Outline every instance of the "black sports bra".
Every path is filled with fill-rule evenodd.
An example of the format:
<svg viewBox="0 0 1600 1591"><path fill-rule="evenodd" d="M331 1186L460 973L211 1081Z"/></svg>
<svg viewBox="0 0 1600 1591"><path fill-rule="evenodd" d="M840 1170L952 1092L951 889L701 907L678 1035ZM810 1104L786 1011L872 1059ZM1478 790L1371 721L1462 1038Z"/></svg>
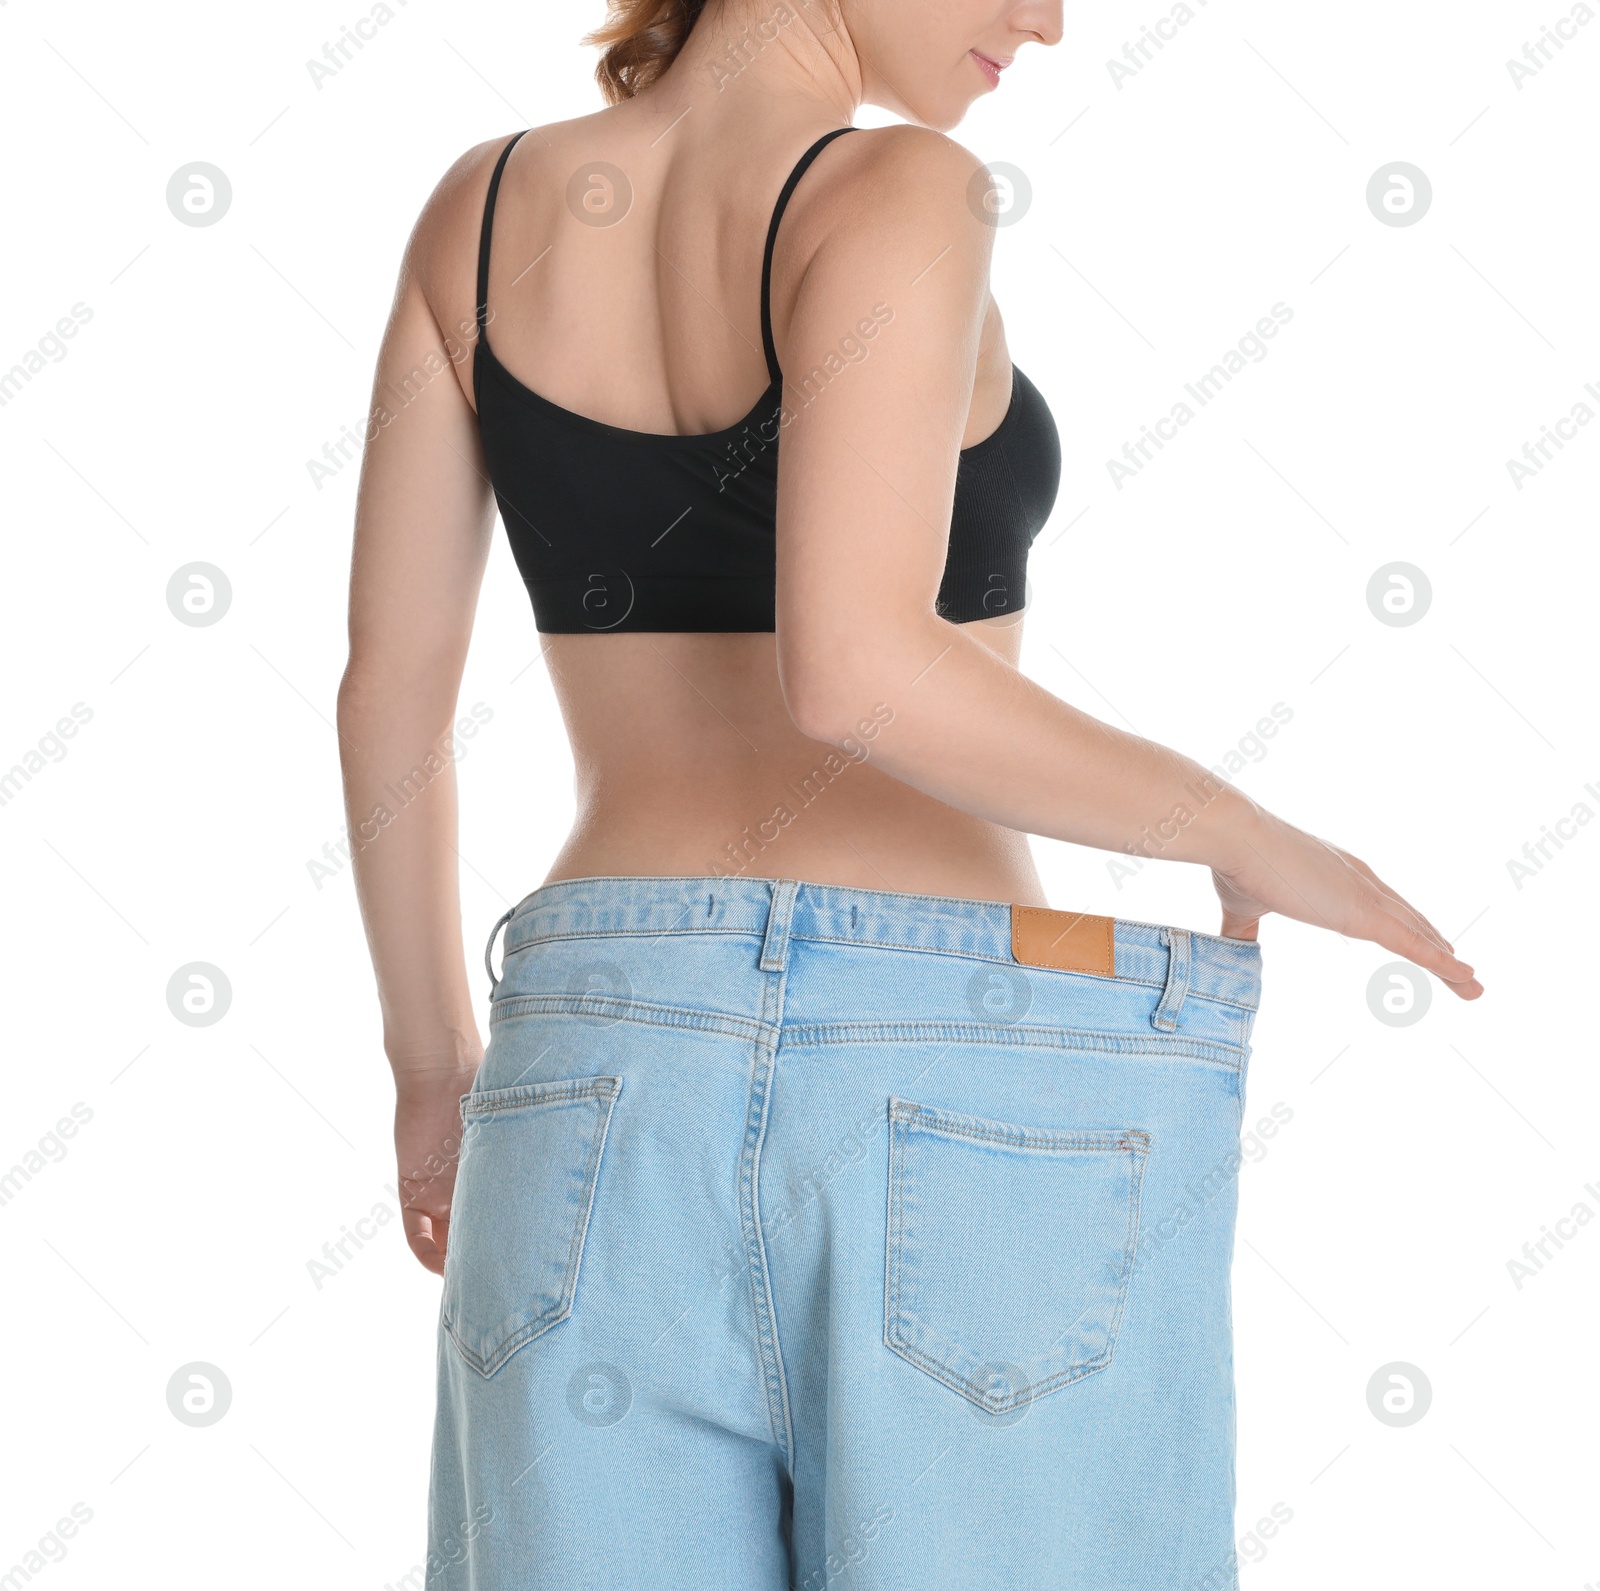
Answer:
<svg viewBox="0 0 1600 1591"><path fill-rule="evenodd" d="M777 200L766 239L761 288L761 323L770 384L748 415L720 432L684 435L647 433L616 427L558 406L518 381L496 358L486 337L488 278L493 212L505 162L522 133L509 140L492 174L483 215L477 282L478 341L473 374L478 420L489 474L516 563L529 592L539 632L772 632L775 628L775 519L778 443L784 390L768 313L771 266L778 225L795 186L820 150L849 127L823 135L800 158ZM1035 386L1014 366L1009 410L991 436L960 452L945 567L936 610L949 621L963 623L1024 608L1027 552L1054 505L1060 474L1059 439L1050 411Z"/></svg>

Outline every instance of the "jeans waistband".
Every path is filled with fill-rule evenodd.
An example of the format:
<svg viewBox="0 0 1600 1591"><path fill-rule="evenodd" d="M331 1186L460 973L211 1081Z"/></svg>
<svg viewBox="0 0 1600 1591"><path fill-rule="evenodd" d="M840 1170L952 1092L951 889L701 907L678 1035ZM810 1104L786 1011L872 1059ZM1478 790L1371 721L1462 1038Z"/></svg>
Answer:
<svg viewBox="0 0 1600 1591"><path fill-rule="evenodd" d="M509 954L539 940L610 935L739 933L762 937L762 968L781 969L789 940L810 940L958 954L1015 964L1012 907L1009 903L864 889L784 879L701 876L595 876L542 884L500 920L506 925L505 952ZM1226 1003L1252 1011L1259 1009L1261 956L1257 943L1120 918L1091 920L1109 924L1114 944L1114 972L1106 975Z"/></svg>

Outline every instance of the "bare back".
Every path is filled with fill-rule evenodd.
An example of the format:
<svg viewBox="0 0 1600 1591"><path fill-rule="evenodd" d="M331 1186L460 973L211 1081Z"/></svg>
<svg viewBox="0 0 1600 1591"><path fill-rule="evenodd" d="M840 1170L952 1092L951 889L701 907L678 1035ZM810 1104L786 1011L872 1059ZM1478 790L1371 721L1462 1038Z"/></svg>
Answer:
<svg viewBox="0 0 1600 1591"><path fill-rule="evenodd" d="M828 124L816 118L752 122L708 138L689 125L668 131L632 101L586 118L530 131L506 162L495 207L486 335L497 359L518 381L567 410L629 430L677 435L718 431L747 414L766 383L759 310L762 246L777 193L797 156ZM592 875L746 873L919 893L1044 903L1026 836L943 803L874 768L867 740L853 754L797 730L780 685L776 638L770 633L547 634L543 652L572 743L578 802L575 825L546 880ZM878 141L899 133L881 132L838 140L819 157L786 210L774 254L770 311L779 347L807 264L836 219L841 193L861 189ZM418 272L439 326L471 326L482 202L504 138L482 145L457 165ZM1008 400L1011 365L992 300L984 320L962 447L985 439L999 424ZM962 626L1014 666L1019 656L1020 613ZM455 373L467 402L473 403L472 361L460 359Z"/></svg>
<svg viewBox="0 0 1600 1591"><path fill-rule="evenodd" d="M1012 365L988 285L995 230L981 202L985 168L944 135L1023 43L1061 39L1060 0L1024 0L1006 9L852 7L858 30L822 27L823 9L798 7L728 83L730 32L762 18L709 5L666 70L598 115L526 132L503 167L486 293L476 286L480 232L491 179L509 134L468 151L439 182L411 233L377 364L352 551L348 662L338 692L338 727L353 870L396 1081L396 1143L409 1244L427 1267L444 1268L462 1098L483 1061L476 983L463 952L456 785L448 745L499 505L540 622L577 769L577 820L545 881L608 875L781 877L865 889L1048 907L1026 836L1210 867L1226 937L1251 940L1270 911L1383 946L1476 1000L1483 987L1436 929L1359 859L1273 815L1182 754L1094 718L1019 672L1019 558L1004 562L998 603L985 600L1001 550L970 503L1015 499L1012 547L1027 544L1049 515L1056 484L1023 499L1029 464L1059 463L1058 433L1041 396ZM541 600L539 566L523 557L537 511L590 571L589 542L639 530L625 491L647 453L681 461L747 415L791 422L750 467L763 485L685 583L739 582L761 600L688 612L641 604L631 626L595 633ZM877 304L895 311L865 356L816 401L792 399ZM530 413L559 405L565 427L508 426L486 400L488 373ZM760 269L775 201L806 154L815 152L775 235L765 340ZM866 103L892 111L906 124L831 139ZM655 441L587 452L574 435L655 432ZM391 812L392 788L424 767L427 796ZM731 574L734 542L761 555ZM499 489L513 475L522 505Z"/></svg>

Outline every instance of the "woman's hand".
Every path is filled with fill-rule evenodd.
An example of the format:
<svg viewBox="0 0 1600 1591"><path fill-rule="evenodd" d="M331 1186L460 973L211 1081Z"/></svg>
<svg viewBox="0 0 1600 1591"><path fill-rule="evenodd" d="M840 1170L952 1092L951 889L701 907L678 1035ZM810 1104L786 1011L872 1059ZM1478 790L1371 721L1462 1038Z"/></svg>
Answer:
<svg viewBox="0 0 1600 1591"><path fill-rule="evenodd" d="M447 1071L397 1075L395 1130L399 1192L405 1236L412 1251L426 1269L442 1275L462 1133L459 1100L471 1088L474 1071L451 1069Z"/></svg>
<svg viewBox="0 0 1600 1591"><path fill-rule="evenodd" d="M1476 999L1483 991L1471 968L1454 954L1453 948L1425 917L1378 878L1365 862L1257 807L1237 834L1227 866L1213 866L1213 879L1223 908L1222 935L1254 941L1261 916L1271 911L1351 937L1372 941L1434 974L1462 999Z"/></svg>

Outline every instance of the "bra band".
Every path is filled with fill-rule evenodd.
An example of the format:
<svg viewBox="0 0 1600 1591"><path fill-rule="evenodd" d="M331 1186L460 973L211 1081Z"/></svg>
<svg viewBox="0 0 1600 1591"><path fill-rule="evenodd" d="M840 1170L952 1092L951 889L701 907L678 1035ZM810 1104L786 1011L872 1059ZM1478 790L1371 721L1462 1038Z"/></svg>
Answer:
<svg viewBox="0 0 1600 1591"><path fill-rule="evenodd" d="M761 256L759 311L769 384L743 419L704 433L673 434L631 430L567 409L523 382L499 361L488 333L492 223L508 157L525 132L509 138L495 160L482 212L472 379L484 465L540 633L772 633L777 627L778 475L784 413L782 376L773 331L770 299L777 233L795 188L821 150L850 127L826 132L803 151L776 194ZM997 430L959 453L936 613L957 625L1024 611L1029 548L1053 509L1061 472L1059 435L1042 396L1013 364L1010 402ZM539 185L542 210L559 199L560 166L524 173ZM566 235L581 268L586 240ZM810 390L795 389L794 402L804 407Z"/></svg>

